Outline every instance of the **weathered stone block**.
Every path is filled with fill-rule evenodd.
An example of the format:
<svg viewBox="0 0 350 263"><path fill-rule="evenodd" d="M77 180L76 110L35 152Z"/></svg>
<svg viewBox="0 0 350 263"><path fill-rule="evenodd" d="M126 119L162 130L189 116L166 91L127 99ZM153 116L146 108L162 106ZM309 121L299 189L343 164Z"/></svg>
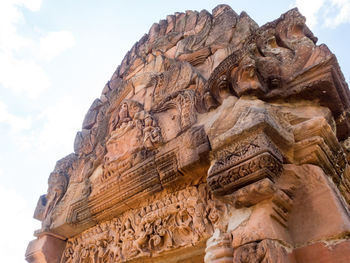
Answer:
<svg viewBox="0 0 350 263"><path fill-rule="evenodd" d="M31 263L60 263L61 261L62 253L66 245L66 242L51 235L44 235L39 237L35 240L32 240L29 244L25 256L27 261Z"/></svg>

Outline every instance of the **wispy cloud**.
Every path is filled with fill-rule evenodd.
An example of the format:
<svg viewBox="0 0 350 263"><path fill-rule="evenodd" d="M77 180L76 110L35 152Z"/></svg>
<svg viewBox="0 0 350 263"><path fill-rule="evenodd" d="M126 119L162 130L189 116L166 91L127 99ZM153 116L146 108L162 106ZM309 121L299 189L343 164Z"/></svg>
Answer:
<svg viewBox="0 0 350 263"><path fill-rule="evenodd" d="M22 96L24 95L30 98L36 98L44 91L50 87L50 82L49 78L42 67L32 59L19 59L15 57L12 53L8 52L0 52L0 83L3 87L11 90L18 95Z"/></svg>
<svg viewBox="0 0 350 263"><path fill-rule="evenodd" d="M6 51L10 51L27 46L31 44L31 40L27 38L21 36L17 31L17 26L24 23L24 18L20 8L26 8L33 12L38 11L41 5L41 0L2 0L0 3L0 49L2 52Z"/></svg>
<svg viewBox="0 0 350 263"><path fill-rule="evenodd" d="M59 55L68 49L72 48L75 44L75 40L73 35L71 32L67 31L60 31L58 32L51 32L45 36L41 38L40 39L40 47L39 45L40 54L44 59L49 60L50 60Z"/></svg>
<svg viewBox="0 0 350 263"><path fill-rule="evenodd" d="M83 114L82 111L77 110L77 103L65 98L52 98L53 102L49 108L41 110L40 116L37 115L38 107L35 115L31 112L19 114L11 110L10 104L2 94L18 97L35 99L39 102L44 91L48 90L51 86L50 78L45 69L46 65L58 56L75 45L74 35L70 31L54 29L50 32L35 28L31 28L26 23L23 13L24 9L34 12L40 11L42 0L0 0L0 130L2 137L3 152L15 151L17 161L22 158L21 153L28 153L32 156L39 156L46 161L53 159L52 162L72 151L74 135L79 128ZM5 184L3 178L14 178L15 172L9 170L14 174L4 174L0 169L0 205L5 216L0 217L1 233L0 248L1 262L12 262L17 263L24 262L24 253L29 241L34 238L32 234L34 230L40 228L40 223L32 220L33 209L19 191ZM21 34L23 27L27 28L26 34ZM10 144L15 150L7 148ZM80 119L74 118L78 114ZM71 126L73 121L76 126Z"/></svg>
<svg viewBox="0 0 350 263"><path fill-rule="evenodd" d="M9 126L10 127L12 132L18 133L24 130L27 130L31 128L32 121L30 117L22 118L10 113L7 108L7 106L4 102L0 101L0 124L3 123Z"/></svg>
<svg viewBox="0 0 350 263"><path fill-rule="evenodd" d="M33 219L30 220L33 212L27 201L14 189L5 187L0 184L0 204L2 211L5 211L3 216L0 217L1 233L0 246L1 262L10 262L17 263L24 262L24 254L29 240L35 238L30 238L34 230L40 228L40 222L37 222ZM0 170L0 178L2 177Z"/></svg>
<svg viewBox="0 0 350 263"><path fill-rule="evenodd" d="M49 88L51 84L50 80L40 62L42 59L49 61L66 50L73 47L75 43L74 37L70 31L61 31L44 33L41 37L30 37L21 35L18 31L18 27L25 23L22 11L25 8L33 12L39 11L42 0L1 0L0 5L0 83L3 87L13 91L20 96L26 96L30 98L37 98L41 93ZM15 53L20 51L26 55L19 59Z"/></svg>
<svg viewBox="0 0 350 263"><path fill-rule="evenodd" d="M350 22L350 0L332 0L329 8L328 11L325 16L325 24L327 27L334 28L342 24Z"/></svg>
<svg viewBox="0 0 350 263"><path fill-rule="evenodd" d="M22 118L8 112L6 105L0 101L0 124L4 124L10 127L10 132L6 133L16 146L17 150L21 152L30 152L36 155L46 155L44 156L53 155L57 159L70 153L73 151L73 143L76 132L81 129L81 125L86 108L85 104L81 104L74 101L73 97L65 96L60 98L52 105L44 109L33 118L30 117Z"/></svg>
<svg viewBox="0 0 350 263"><path fill-rule="evenodd" d="M71 97L66 96L60 98L55 104L45 109L39 115L39 119L43 120L44 124L36 136L37 140L36 142L39 149L44 152L49 151L59 153L63 156L73 151L73 143L76 132L81 129L81 125L83 118L85 109L83 105L78 103Z"/></svg>
<svg viewBox="0 0 350 263"><path fill-rule="evenodd" d="M307 0L309 1L301 0L296 0L293 5L298 7L300 11L307 19L307 25L312 29L318 26L322 26L330 28L334 28L342 24L350 22L350 0Z"/></svg>

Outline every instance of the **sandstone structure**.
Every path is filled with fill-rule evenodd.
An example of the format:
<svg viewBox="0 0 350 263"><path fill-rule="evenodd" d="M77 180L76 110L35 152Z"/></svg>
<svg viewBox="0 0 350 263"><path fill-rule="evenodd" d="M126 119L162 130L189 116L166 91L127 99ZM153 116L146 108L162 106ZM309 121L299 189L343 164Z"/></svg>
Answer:
<svg viewBox="0 0 350 263"><path fill-rule="evenodd" d="M58 162L48 181L48 193L40 196L34 217L42 222L42 228L35 232L36 239L29 244L25 259L31 263L191 262L222 263L288 262L293 263L327 262L340 263L350 262L350 93L335 57L324 44L316 45L317 39L305 24L305 18L294 8L274 21L260 27L244 12L239 15L226 5L220 5L211 11L176 13L153 25L148 33L133 46L104 88L101 97L93 102L75 139L74 152Z"/></svg>

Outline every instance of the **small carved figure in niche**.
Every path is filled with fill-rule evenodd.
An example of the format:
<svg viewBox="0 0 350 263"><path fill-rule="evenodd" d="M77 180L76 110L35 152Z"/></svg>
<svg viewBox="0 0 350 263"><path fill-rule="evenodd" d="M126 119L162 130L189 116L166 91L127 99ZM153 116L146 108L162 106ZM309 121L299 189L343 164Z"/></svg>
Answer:
<svg viewBox="0 0 350 263"><path fill-rule="evenodd" d="M122 245L121 238L121 231L122 227L119 218L114 218L108 226L109 227L109 231L110 239L108 247L109 251L109 255L108 257L110 261L108 262L117 262L121 261L121 243Z"/></svg>
<svg viewBox="0 0 350 263"><path fill-rule="evenodd" d="M121 245L118 239L118 242L117 243L116 238L113 243L110 243L109 249L109 253L107 258L110 260L106 262L120 262L122 260L121 251Z"/></svg>
<svg viewBox="0 0 350 263"><path fill-rule="evenodd" d="M208 214L208 219L213 223L211 224L215 224L219 219L219 212L215 207L215 202L211 200L208 200L208 204L206 210L207 216Z"/></svg>
<svg viewBox="0 0 350 263"><path fill-rule="evenodd" d="M143 225L138 238L134 241L134 246L140 253L140 255L146 255L146 256L150 255L150 253L144 251L144 248L147 247L149 236L153 233L153 229L150 223L146 223Z"/></svg>
<svg viewBox="0 0 350 263"><path fill-rule="evenodd" d="M192 218L193 222L194 225L196 226L195 231L197 235L198 241L200 237L205 231L205 225L206 225L204 221L205 219L205 206L203 203L199 203L194 206L195 207L190 207L188 210L188 212Z"/></svg>
<svg viewBox="0 0 350 263"><path fill-rule="evenodd" d="M122 127L129 123L132 120L129 114L129 111L127 102L123 102L123 103L120 108L118 116L118 120L117 123L116 128Z"/></svg>
<svg viewBox="0 0 350 263"><path fill-rule="evenodd" d="M89 180L90 179L85 179L84 184L84 188L82 190L82 196L86 197L90 195L91 191L91 184Z"/></svg>
<svg viewBox="0 0 350 263"><path fill-rule="evenodd" d="M192 232L191 231L190 225L192 222L192 218L189 214L186 208L182 208L176 215L176 221L180 231L182 233L185 235L187 235Z"/></svg>
<svg viewBox="0 0 350 263"><path fill-rule="evenodd" d="M137 255L140 252L135 249L134 248L135 232L132 227L130 219L127 219L125 223L124 222L123 231L121 236L122 244L122 254L123 254L125 258L133 257Z"/></svg>
<svg viewBox="0 0 350 263"><path fill-rule="evenodd" d="M89 258L91 263L95 263L96 262L96 258L97 248L95 244L91 244L89 247L88 252L89 250Z"/></svg>
<svg viewBox="0 0 350 263"><path fill-rule="evenodd" d="M103 263L107 262L109 251L108 246L108 242L104 239L100 240L99 239L96 243L97 247L97 263Z"/></svg>
<svg viewBox="0 0 350 263"><path fill-rule="evenodd" d="M144 136L143 142L145 147L148 149L153 149L160 143L162 138L160 128L157 126L155 121L152 116L148 113L147 113L144 120L145 126L143 130Z"/></svg>

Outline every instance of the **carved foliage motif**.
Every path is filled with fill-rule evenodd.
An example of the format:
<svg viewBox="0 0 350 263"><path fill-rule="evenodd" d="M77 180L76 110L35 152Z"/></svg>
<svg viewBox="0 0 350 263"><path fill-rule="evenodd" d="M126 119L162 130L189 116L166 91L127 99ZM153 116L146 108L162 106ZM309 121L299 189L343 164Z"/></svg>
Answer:
<svg viewBox="0 0 350 263"><path fill-rule="evenodd" d="M243 186L257 181L267 177L273 180L273 178L279 175L282 171L282 166L281 162L268 153L264 153L257 156L227 170L215 176L211 177L207 179L208 184L213 192L217 194L222 194L231 192L236 190Z"/></svg>
<svg viewBox="0 0 350 263"><path fill-rule="evenodd" d="M208 196L207 191L204 185L196 187L189 187L173 194L169 194L140 209L130 210L120 216L108 221L103 222L75 237L68 240L67 245L61 263L72 262L78 258L84 263L91 262L120 262L126 259L130 259L138 257L155 255L167 250L189 245L194 244L203 238L209 237L213 231L213 225L215 225L224 212L224 208Z"/></svg>
<svg viewBox="0 0 350 263"><path fill-rule="evenodd" d="M266 134L262 133L254 133L245 138L229 145L223 147L211 154L214 162L208 173L207 181L212 191L217 194L223 194L232 192L246 185L257 181L267 177L272 180L280 174L282 170L282 156L276 145L272 142Z"/></svg>
<svg viewBox="0 0 350 263"><path fill-rule="evenodd" d="M194 89L198 91L202 90L203 82L205 81L201 75L196 71L196 69L186 62L179 62L171 60L166 60L164 64L165 71L155 76L154 80L155 84L155 88L153 94L153 101L154 105L158 105L169 99L170 97L174 97L180 92L188 89L190 85L193 85Z"/></svg>
<svg viewBox="0 0 350 263"><path fill-rule="evenodd" d="M219 150L212 154L212 158L215 159L215 162L208 173L209 177L214 175L241 162L246 160L251 157L260 153L267 151L274 155L278 160L282 161L282 156L280 152L274 143L264 134L254 134L229 145L225 146L223 149Z"/></svg>
<svg viewBox="0 0 350 263"><path fill-rule="evenodd" d="M176 109L178 113L179 117L179 121L178 125L180 128L180 132L184 131L190 127L195 123L197 119L196 114L196 95L195 91L191 90L183 90L185 91L178 92L169 97L162 103L153 109L154 112L162 112L172 108Z"/></svg>

